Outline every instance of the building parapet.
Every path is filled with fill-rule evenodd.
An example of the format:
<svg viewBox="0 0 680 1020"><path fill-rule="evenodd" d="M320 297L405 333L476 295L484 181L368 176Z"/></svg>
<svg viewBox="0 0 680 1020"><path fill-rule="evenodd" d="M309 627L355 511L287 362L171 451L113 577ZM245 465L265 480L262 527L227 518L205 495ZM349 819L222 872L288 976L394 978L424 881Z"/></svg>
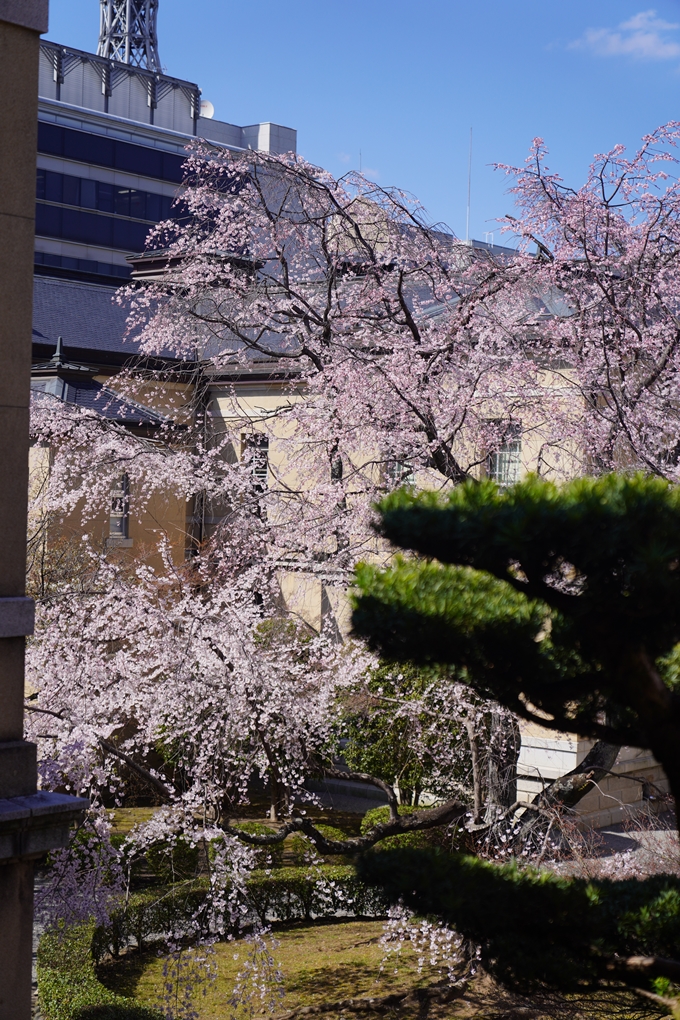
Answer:
<svg viewBox="0 0 680 1020"><path fill-rule="evenodd" d="M293 129L268 122L243 127L201 116L201 94L198 84L44 40L40 46L39 89L40 99L54 102L74 111L86 111L127 123L129 132L133 122L137 129L134 133L139 143L138 125L178 134L183 145L188 137L197 137L233 149L250 149L276 153L296 151L297 132Z"/></svg>
<svg viewBox="0 0 680 1020"><path fill-rule="evenodd" d="M39 96L102 113L107 113L141 123L153 124L190 135L196 133L196 122L200 115L200 90L196 84L57 44L45 40L40 44Z"/></svg>

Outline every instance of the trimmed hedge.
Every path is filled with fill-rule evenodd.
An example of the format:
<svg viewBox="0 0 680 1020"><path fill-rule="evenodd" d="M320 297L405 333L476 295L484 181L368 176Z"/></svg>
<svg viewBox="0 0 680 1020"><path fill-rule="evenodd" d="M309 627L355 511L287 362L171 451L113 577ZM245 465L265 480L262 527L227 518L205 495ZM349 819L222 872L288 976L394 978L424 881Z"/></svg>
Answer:
<svg viewBox="0 0 680 1020"><path fill-rule="evenodd" d="M91 948L94 931L94 923L43 935L39 945L37 963L39 1005L44 1020L161 1020L160 1012L139 1005L133 1000L115 993L101 984L97 977Z"/></svg>
<svg viewBox="0 0 680 1020"><path fill-rule="evenodd" d="M133 944L143 949L150 940L170 932L191 934L193 920L199 913L208 893L206 880L196 880L165 888L152 888L133 895L126 907L114 911L109 925L97 927L92 924L42 936L38 953L38 981L40 1006L45 1020L158 1020L159 1014L111 991L98 981L95 964L110 954L114 956ZM383 891L364 885L351 865L321 865L307 868L281 868L270 871L254 871L246 882L252 913L245 921L257 919L263 924L273 920L287 922L340 915L380 916L387 913L388 905Z"/></svg>
<svg viewBox="0 0 680 1020"><path fill-rule="evenodd" d="M251 904L261 923L276 920L287 922L335 916L339 913L346 914L378 916L387 913L388 905L382 892L366 885L358 879L354 867L350 865L323 865L312 868L281 868L271 873L265 872L253 873L247 883L248 893Z"/></svg>
<svg viewBox="0 0 680 1020"><path fill-rule="evenodd" d="M95 930L91 942L91 952L96 962L108 955L117 956L122 950L133 944L142 951L152 937L172 932L180 936L192 933L191 922L201 909L206 897L207 885L205 881L197 880L163 888L154 887L132 895L127 905L112 912L110 923Z"/></svg>
<svg viewBox="0 0 680 1020"><path fill-rule="evenodd" d="M387 903L382 893L366 885L357 878L354 867L349 865L320 865L311 867L288 867L252 872L246 883L252 914L244 918L244 924L252 923L255 917L263 924L273 920L287 922L334 916L338 913L375 916L387 913ZM134 894L127 905L113 912L109 924L96 929L92 939L92 953L97 962L109 954L116 956L126 947L133 945L143 949L152 937L172 932L178 935L191 934L193 920L198 917L206 897L207 885L206 880L195 880L163 889L153 888Z"/></svg>

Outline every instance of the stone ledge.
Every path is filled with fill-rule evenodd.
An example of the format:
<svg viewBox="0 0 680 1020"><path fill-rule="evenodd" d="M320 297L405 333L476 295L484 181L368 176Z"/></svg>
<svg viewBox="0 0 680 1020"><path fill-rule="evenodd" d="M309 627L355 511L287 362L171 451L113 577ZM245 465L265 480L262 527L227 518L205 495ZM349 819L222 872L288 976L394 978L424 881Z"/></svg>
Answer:
<svg viewBox="0 0 680 1020"><path fill-rule="evenodd" d="M25 597L6 597L0 598L0 638L8 638L26 636L34 633L35 608L34 599ZM0 0L0 10L2 1Z"/></svg>
<svg viewBox="0 0 680 1020"><path fill-rule="evenodd" d="M0 0L0 20L42 33L48 32L48 0Z"/></svg>
<svg viewBox="0 0 680 1020"><path fill-rule="evenodd" d="M39 791L27 796L0 799L0 862L7 863L16 859L40 855L50 850L68 846L71 823L79 819L89 807L89 800L67 795Z"/></svg>

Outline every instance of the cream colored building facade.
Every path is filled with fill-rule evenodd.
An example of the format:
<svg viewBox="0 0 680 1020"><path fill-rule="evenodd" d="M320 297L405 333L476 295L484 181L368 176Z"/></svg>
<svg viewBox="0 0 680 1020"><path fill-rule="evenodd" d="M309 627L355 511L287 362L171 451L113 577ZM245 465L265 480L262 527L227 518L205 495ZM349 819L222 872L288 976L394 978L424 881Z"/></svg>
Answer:
<svg viewBox="0 0 680 1020"><path fill-rule="evenodd" d="M582 828L600 828L622 823L639 812L654 813L669 793L668 782L661 767L649 751L623 746L610 775L594 785L573 811L573 823ZM593 746L593 741L523 722L521 726L522 741L518 765L518 801L529 802L554 780L577 767ZM333 584L326 584L322 570L318 575L282 571L280 578L282 592L287 606L319 630L326 616L332 615L341 633L348 633L350 625L350 609L348 601ZM270 437L269 468L280 477L286 473L287 446L292 440L284 427L277 433L271 426L281 406L289 406L296 398L284 392L281 384L264 380L240 384L237 392L238 414L251 419L254 431L265 424ZM520 432L490 459L486 469L502 484L510 484L536 469L541 445L540 430L531 428ZM228 428L235 418L233 391L222 393L217 385L212 394L211 413ZM576 467L576 453L567 451L562 461L560 473L563 477ZM544 377L547 385L554 381Z"/></svg>
<svg viewBox="0 0 680 1020"><path fill-rule="evenodd" d="M661 767L649 751L631 747L622 747L611 774L592 787L579 803L573 814L574 821L582 828L601 828L626 822L638 813L655 814L669 792L668 782ZM518 801L528 802L552 781L577 767L593 746L593 742L528 723L521 725L522 741L518 765Z"/></svg>

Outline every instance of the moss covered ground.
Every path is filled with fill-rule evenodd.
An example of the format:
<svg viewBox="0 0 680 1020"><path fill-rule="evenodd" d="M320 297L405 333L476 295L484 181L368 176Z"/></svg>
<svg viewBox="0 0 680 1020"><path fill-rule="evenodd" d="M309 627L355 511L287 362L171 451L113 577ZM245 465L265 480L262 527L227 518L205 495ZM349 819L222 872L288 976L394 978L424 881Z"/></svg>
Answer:
<svg viewBox="0 0 680 1020"><path fill-rule="evenodd" d="M441 981L442 974L427 964L419 974L415 953L409 946L403 949L397 967L393 961L381 968L385 954L380 942L383 926L380 921L353 921L344 923L301 925L273 934L279 945L273 949L273 955L282 972L284 994L275 1015L283 1015L303 1007L315 1006L320 1007L351 998L377 998L426 986ZM99 968L100 981L120 994L132 996L141 1004L156 1004L163 985L163 957L148 956ZM195 1003L202 1020L225 1020L235 1014L230 1002L237 976L248 960L249 945L242 941L216 945L218 976L205 997L200 996ZM323 1014L331 1018L335 1010ZM413 1016L419 1013L415 1004Z"/></svg>

